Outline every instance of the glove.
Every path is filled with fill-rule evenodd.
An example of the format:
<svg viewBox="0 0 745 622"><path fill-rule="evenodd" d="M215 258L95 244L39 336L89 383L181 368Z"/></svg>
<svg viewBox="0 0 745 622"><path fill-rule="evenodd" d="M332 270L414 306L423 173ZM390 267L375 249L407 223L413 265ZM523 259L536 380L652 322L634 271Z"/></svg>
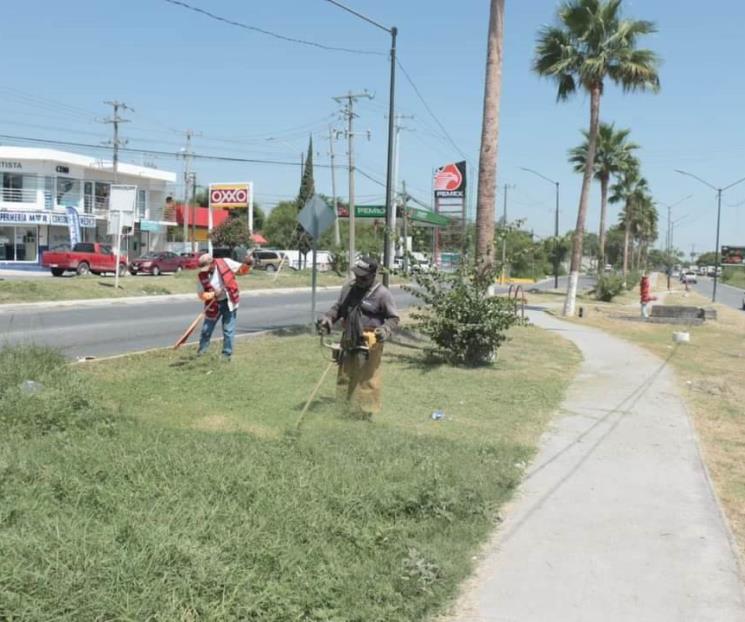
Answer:
<svg viewBox="0 0 745 622"><path fill-rule="evenodd" d="M391 334L390 328L384 325L383 326L377 327L374 332L376 337L379 342L383 342L390 338Z"/></svg>
<svg viewBox="0 0 745 622"><path fill-rule="evenodd" d="M324 333L329 334L332 328L332 323L331 319L326 316L323 316L317 320L316 325L317 332L320 334Z"/></svg>
<svg viewBox="0 0 745 622"><path fill-rule="evenodd" d="M205 302L209 302L215 298L215 293L213 292L202 292L200 296L201 300Z"/></svg>

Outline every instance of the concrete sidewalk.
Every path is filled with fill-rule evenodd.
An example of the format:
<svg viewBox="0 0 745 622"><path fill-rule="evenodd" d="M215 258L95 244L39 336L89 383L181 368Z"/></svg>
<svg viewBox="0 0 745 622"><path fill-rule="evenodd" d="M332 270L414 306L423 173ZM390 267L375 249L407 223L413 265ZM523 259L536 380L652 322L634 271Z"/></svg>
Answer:
<svg viewBox="0 0 745 622"><path fill-rule="evenodd" d="M530 316L536 325L556 331L579 347L585 359L550 430L544 436L534 463L528 468L523 483L471 580L466 585L450 620L466 622L741 622L745 620L745 596L737 554L699 453L697 441L671 371L666 362L633 345L596 330L563 322L537 311Z"/></svg>

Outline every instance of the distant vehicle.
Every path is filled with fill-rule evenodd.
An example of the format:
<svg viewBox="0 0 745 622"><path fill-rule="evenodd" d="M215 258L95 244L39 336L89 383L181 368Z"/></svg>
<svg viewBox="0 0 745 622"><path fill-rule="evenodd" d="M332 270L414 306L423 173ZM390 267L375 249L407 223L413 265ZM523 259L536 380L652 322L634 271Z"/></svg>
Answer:
<svg viewBox="0 0 745 622"><path fill-rule="evenodd" d="M183 252L179 254L183 259L182 267L187 270L196 269L199 267L199 257L203 254L201 250L196 252Z"/></svg>
<svg viewBox="0 0 745 622"><path fill-rule="evenodd" d="M186 259L169 251L147 253L130 263L129 270L132 275L145 274L150 274L155 277L166 272L178 273L182 271Z"/></svg>
<svg viewBox="0 0 745 622"><path fill-rule="evenodd" d="M708 266L707 269L707 276L712 277L717 276L721 276L722 268L713 266Z"/></svg>
<svg viewBox="0 0 745 622"><path fill-rule="evenodd" d="M698 269L698 274L702 276L706 276L708 272L708 268L705 266L699 266Z"/></svg>
<svg viewBox="0 0 745 622"><path fill-rule="evenodd" d="M426 272L431 270L432 266L424 253L418 252L411 252L408 257L408 268L410 272ZM405 263L403 256L394 257L393 266L394 271L403 271Z"/></svg>
<svg viewBox="0 0 745 622"><path fill-rule="evenodd" d="M692 270L684 272L681 278L683 283L688 283L697 284L697 277L696 273Z"/></svg>
<svg viewBox="0 0 745 622"><path fill-rule="evenodd" d="M286 255L282 251L261 249L252 252L252 257L254 261L253 268L260 270L265 270L268 272L274 272L278 270L282 264L288 265L289 261Z"/></svg>
<svg viewBox="0 0 745 622"><path fill-rule="evenodd" d="M114 273L116 269L116 258L110 245L95 243L82 242L75 245L71 251L45 251L42 256L42 266L50 268L53 276L60 277L67 271L75 272L79 275L110 273ZM127 271L127 256L122 254L119 258L119 264L118 269L121 276L125 275Z"/></svg>
<svg viewBox="0 0 745 622"><path fill-rule="evenodd" d="M613 271L613 267L612 264L605 264L604 268L604 272L608 273Z"/></svg>

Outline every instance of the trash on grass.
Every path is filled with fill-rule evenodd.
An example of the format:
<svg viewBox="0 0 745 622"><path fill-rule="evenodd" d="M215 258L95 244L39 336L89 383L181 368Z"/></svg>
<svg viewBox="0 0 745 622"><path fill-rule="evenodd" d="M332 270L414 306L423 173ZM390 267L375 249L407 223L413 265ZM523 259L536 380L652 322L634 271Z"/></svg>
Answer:
<svg viewBox="0 0 745 622"><path fill-rule="evenodd" d="M441 410L436 410L432 412L431 419L437 421L442 420L445 416L443 411Z"/></svg>

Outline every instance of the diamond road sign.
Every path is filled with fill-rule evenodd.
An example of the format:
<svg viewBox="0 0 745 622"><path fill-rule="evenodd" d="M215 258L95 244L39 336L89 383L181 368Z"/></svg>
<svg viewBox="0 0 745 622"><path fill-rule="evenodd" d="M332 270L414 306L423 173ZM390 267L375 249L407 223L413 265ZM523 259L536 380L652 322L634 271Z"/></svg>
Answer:
<svg viewBox="0 0 745 622"><path fill-rule="evenodd" d="M299 214L297 219L308 234L316 240L333 224L336 217L333 208L329 206L326 202L315 194L305 205Z"/></svg>

